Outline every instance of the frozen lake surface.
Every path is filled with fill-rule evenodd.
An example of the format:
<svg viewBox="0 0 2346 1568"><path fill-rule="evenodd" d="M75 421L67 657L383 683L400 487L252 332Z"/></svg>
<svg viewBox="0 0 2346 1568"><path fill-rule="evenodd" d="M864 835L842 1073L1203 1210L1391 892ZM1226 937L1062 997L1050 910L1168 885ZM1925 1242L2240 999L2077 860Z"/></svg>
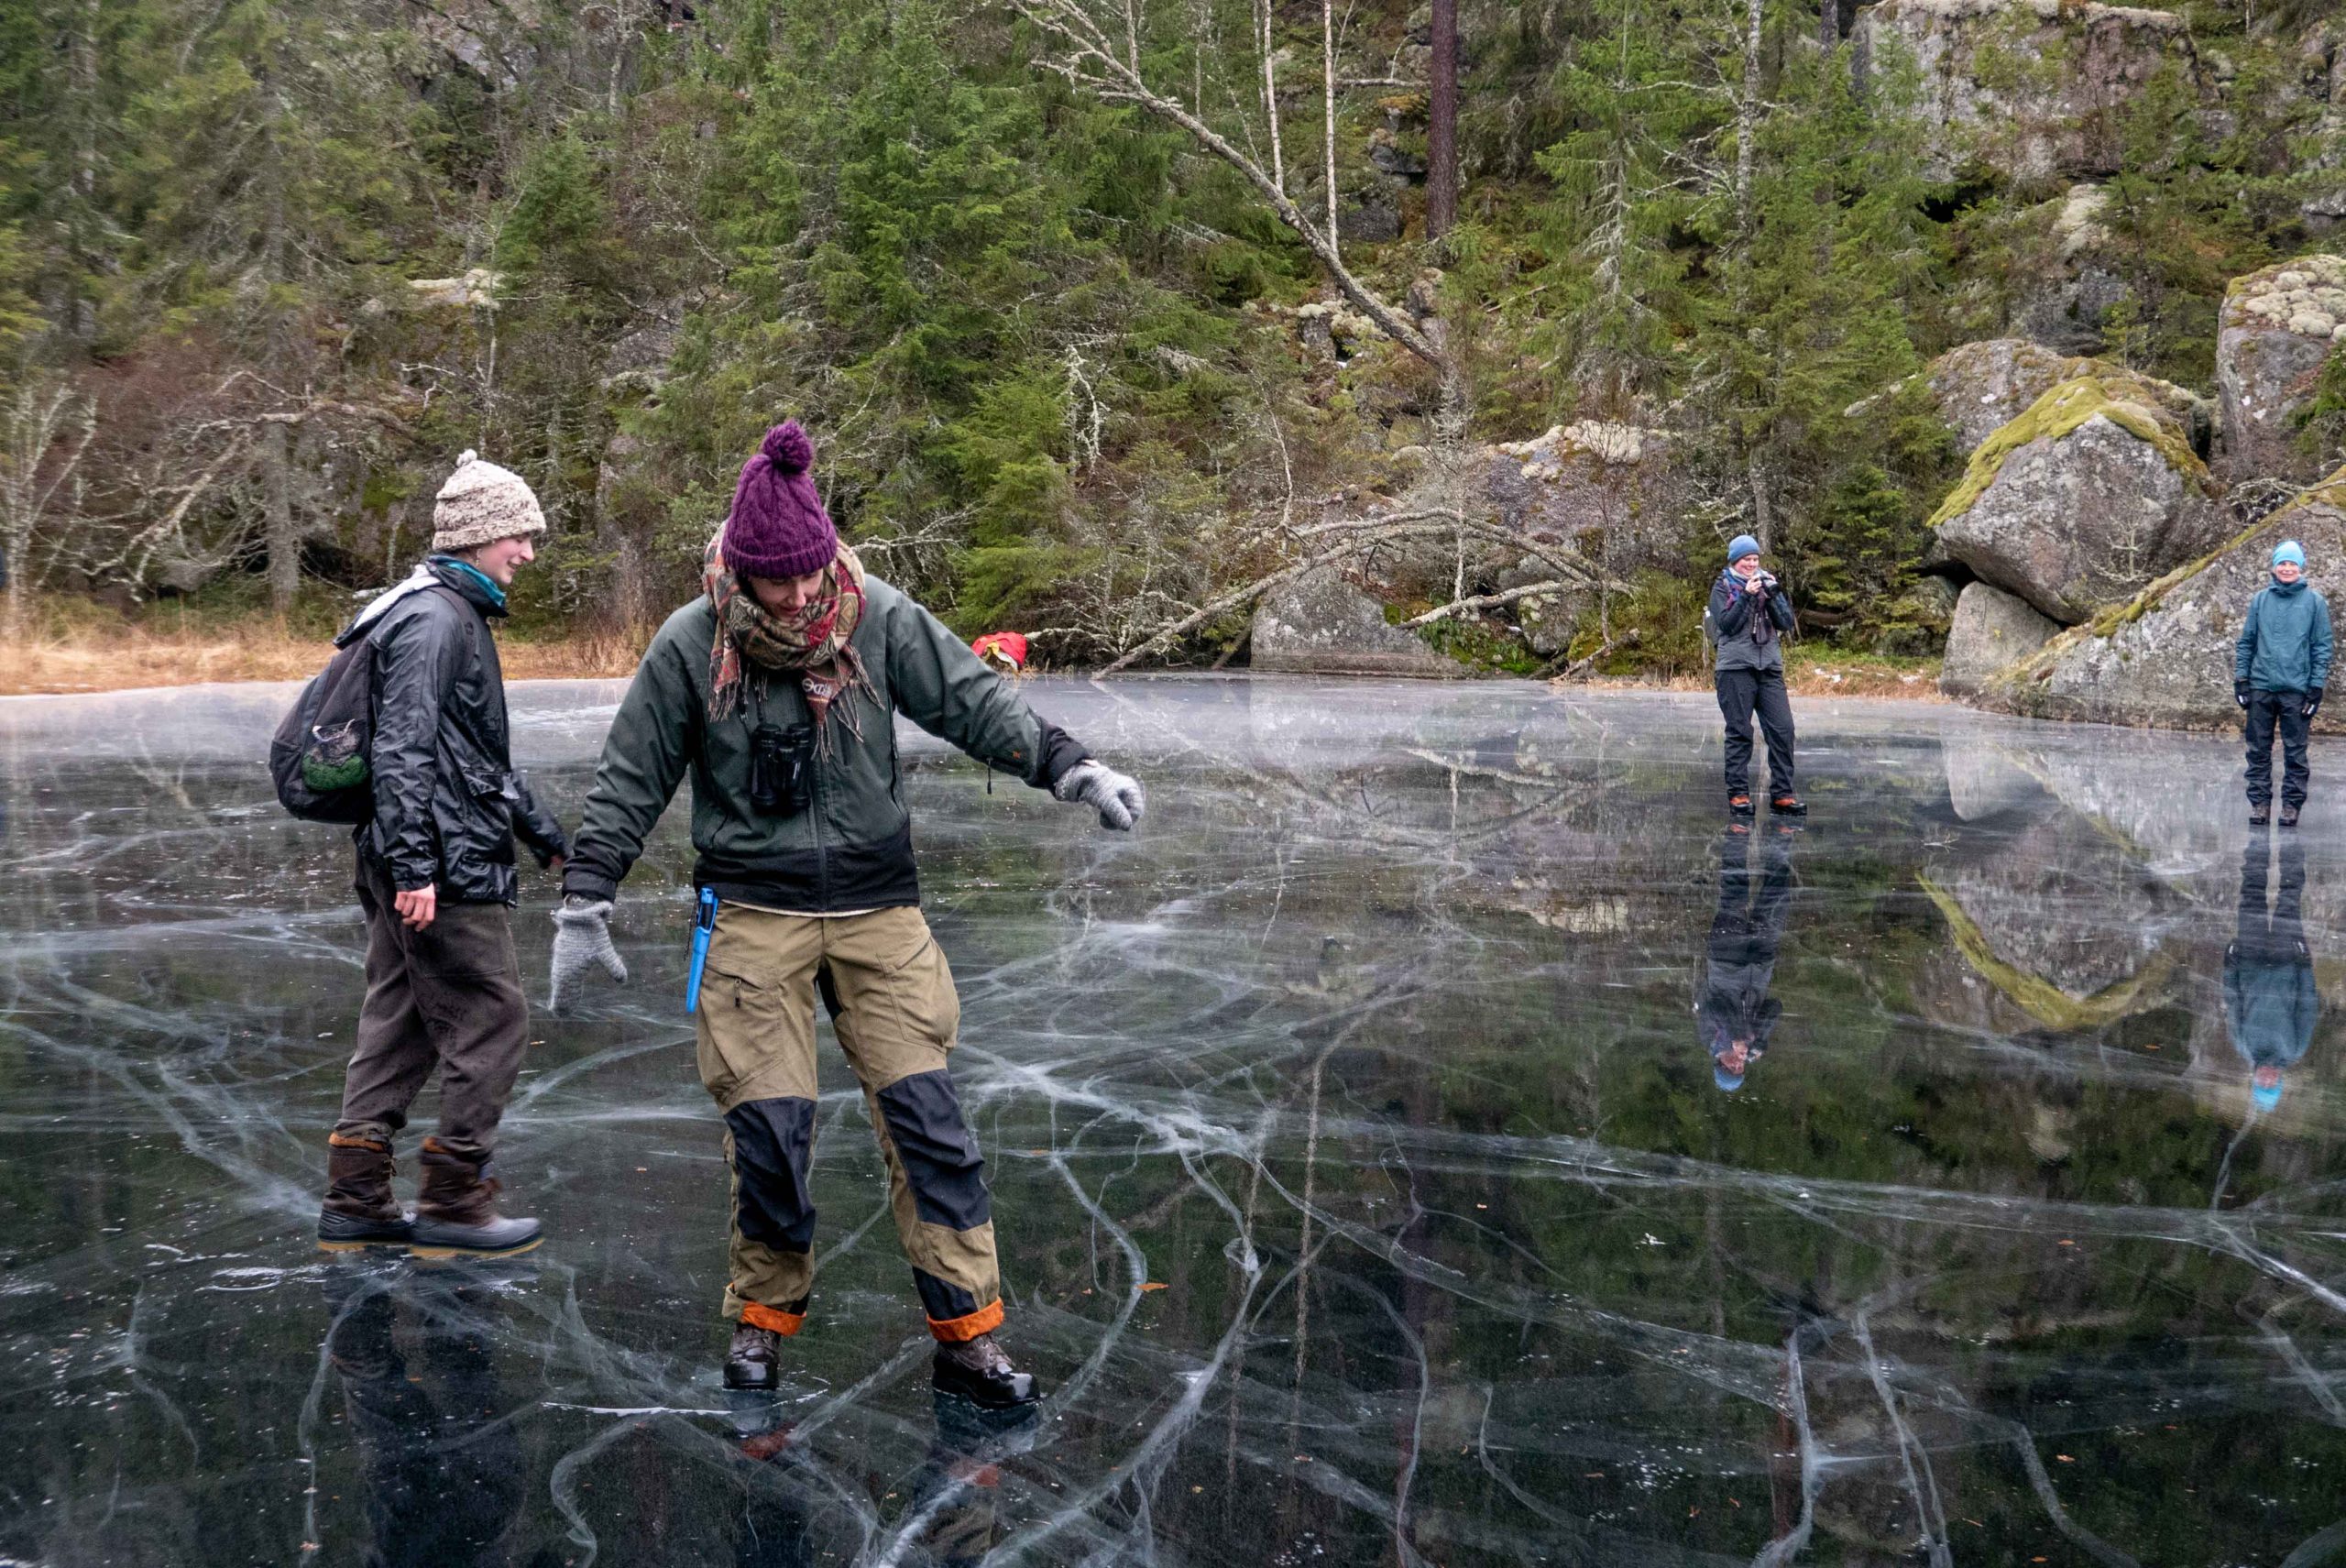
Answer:
<svg viewBox="0 0 2346 1568"><path fill-rule="evenodd" d="M288 688L215 688L0 704L0 1561L60 1565L1098 1563L1184 1564L2308 1564L2346 1560L2346 1147L2336 1059L2346 949L2346 750L2320 744L2306 828L2251 839L2232 740L2030 725L1922 705L1802 703L1806 828L1722 831L1716 707L1702 695L1555 695L1527 685L1197 681L1033 686L1035 704L1148 784L1153 814L1133 839L911 735L907 775L930 917L959 978L965 1012L956 1071L992 1168L1014 1354L1053 1389L1038 1420L992 1424L932 1400L920 1321L851 1080L828 1042L816 1176L822 1274L779 1401L731 1402L717 1385L727 1183L682 1004L691 857L675 811L620 898L616 931L635 978L560 1021L541 1014L501 1154L515 1210L546 1221L548 1245L499 1266L329 1263L310 1239L361 976L346 839L279 812L258 761ZM619 688L589 682L515 688L519 759L572 823ZM516 921L530 992L543 997L552 883L530 872ZM1730 1094L1710 1050L1760 1045ZM2277 1104L2252 1095L2257 1064L2279 1069Z"/></svg>

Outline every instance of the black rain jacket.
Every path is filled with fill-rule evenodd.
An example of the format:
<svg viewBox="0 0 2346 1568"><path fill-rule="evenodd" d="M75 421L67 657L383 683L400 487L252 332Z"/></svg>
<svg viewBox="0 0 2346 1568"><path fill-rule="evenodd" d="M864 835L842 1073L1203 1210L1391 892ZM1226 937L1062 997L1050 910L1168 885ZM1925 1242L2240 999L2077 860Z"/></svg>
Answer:
<svg viewBox="0 0 2346 1568"><path fill-rule="evenodd" d="M411 592L372 626L371 691L375 715L370 764L375 818L356 830L360 851L384 865L396 890L412 891L433 883L444 902L512 905L518 896L513 839L518 833L543 866L569 849L561 827L534 799L526 778L510 768L509 723L500 663L488 619L506 613L468 574L434 562L426 565L455 596L438 591Z"/></svg>

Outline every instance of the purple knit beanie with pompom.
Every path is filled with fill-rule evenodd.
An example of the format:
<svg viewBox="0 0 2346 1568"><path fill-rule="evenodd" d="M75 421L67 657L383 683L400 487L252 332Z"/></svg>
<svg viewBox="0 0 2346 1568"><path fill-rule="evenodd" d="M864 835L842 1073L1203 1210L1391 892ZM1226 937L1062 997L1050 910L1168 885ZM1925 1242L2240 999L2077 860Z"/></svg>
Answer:
<svg viewBox="0 0 2346 1568"><path fill-rule="evenodd" d="M738 575L779 580L808 575L827 567L838 554L839 538L807 472L814 455L810 440L795 419L771 428L758 451L741 467L724 532L721 552L725 565Z"/></svg>

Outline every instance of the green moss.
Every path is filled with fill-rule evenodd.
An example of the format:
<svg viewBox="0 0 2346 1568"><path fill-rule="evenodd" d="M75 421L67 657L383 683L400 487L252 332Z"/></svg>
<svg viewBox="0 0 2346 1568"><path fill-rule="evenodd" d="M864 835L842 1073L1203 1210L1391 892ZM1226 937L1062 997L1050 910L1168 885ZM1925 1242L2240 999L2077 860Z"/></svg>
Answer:
<svg viewBox="0 0 2346 1568"><path fill-rule="evenodd" d="M2047 1027L2067 1033L2100 1029L2155 1002L2174 964L2163 951L2137 974L2083 999L2073 997L2043 977L2020 970L1996 956L1978 925L1964 912L1952 894L1927 875L1921 875L1919 883L1941 912L1967 963L2026 1014Z"/></svg>
<svg viewBox="0 0 2346 1568"><path fill-rule="evenodd" d="M1968 512L1995 480L2009 455L2036 440L2064 438L2098 414L2157 449L2169 465L2206 494L2214 494L2215 485L2178 422L2158 406L2148 382L2121 371L2077 377L2050 389L2021 414L1992 433L1972 455L1963 479L1932 516L1930 525L1936 528Z"/></svg>

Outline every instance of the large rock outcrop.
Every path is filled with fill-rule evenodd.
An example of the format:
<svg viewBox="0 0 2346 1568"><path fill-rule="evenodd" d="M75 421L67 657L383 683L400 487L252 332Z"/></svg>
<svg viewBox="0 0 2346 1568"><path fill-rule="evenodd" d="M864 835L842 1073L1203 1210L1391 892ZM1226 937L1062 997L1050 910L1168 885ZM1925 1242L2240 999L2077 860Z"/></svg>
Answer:
<svg viewBox="0 0 2346 1568"><path fill-rule="evenodd" d="M2335 343L2346 340L2346 257L2314 254L2252 273L2232 281L2220 312L2216 371L2222 416L2218 466L2231 482L2259 477L2308 481L2319 474L2319 466L2301 447L2294 418L2312 397L2316 380Z"/></svg>
<svg viewBox="0 0 2346 1568"><path fill-rule="evenodd" d="M1331 569L1323 568L1290 580L1264 595L1253 620L1251 661L1254 670L1281 673L1453 677L1468 673L1458 663L1441 654L1410 631L1387 623L1382 604Z"/></svg>
<svg viewBox="0 0 2346 1568"><path fill-rule="evenodd" d="M1879 70L1892 47L1910 52L1922 71L1921 114L1932 126L1930 173L1946 179L1975 165L2022 179L2117 173L2121 162L2119 110L2164 70L2175 70L2196 98L2212 99L2214 83L2195 49L2186 18L2169 11L2062 0L1883 0L1860 11L1851 36L1861 71Z"/></svg>
<svg viewBox="0 0 2346 1568"><path fill-rule="evenodd" d="M2282 538L2299 538L2315 561L2346 560L2346 469L2342 469L2211 554L2164 576L2131 600L2061 634L2034 654L1992 676L1979 695L1981 705L2038 717L2146 726L2230 729L2238 723L2231 680L2234 644L2247 604L2268 579L2270 552ZM2327 730L2339 725L2326 710L2318 725Z"/></svg>
<svg viewBox="0 0 2346 1568"><path fill-rule="evenodd" d="M1946 640L1939 683L1942 692L1957 697L1976 695L1996 672L2034 652L2061 631L2062 626L2043 615L2025 601L1983 581L1967 585L1958 599Z"/></svg>
<svg viewBox="0 0 2346 1568"><path fill-rule="evenodd" d="M2209 400L2173 383L2132 373L2105 360L2066 355L2030 339L2007 337L1975 341L1947 351L1933 361L1924 372L1926 383L1944 420L1955 430L1963 451L1971 453L2057 385L2082 377L2093 376L2121 394L2168 410L2183 426L2196 452L2207 448L2210 438L2215 411Z"/></svg>
<svg viewBox="0 0 2346 1568"><path fill-rule="evenodd" d="M2180 422L2128 378L2089 375L2057 384L1986 441L1972 455L1965 477L1931 520L1942 552L2065 626L2077 624L2103 606L2125 598L2167 571L2214 545L2223 525L2216 488Z"/></svg>

